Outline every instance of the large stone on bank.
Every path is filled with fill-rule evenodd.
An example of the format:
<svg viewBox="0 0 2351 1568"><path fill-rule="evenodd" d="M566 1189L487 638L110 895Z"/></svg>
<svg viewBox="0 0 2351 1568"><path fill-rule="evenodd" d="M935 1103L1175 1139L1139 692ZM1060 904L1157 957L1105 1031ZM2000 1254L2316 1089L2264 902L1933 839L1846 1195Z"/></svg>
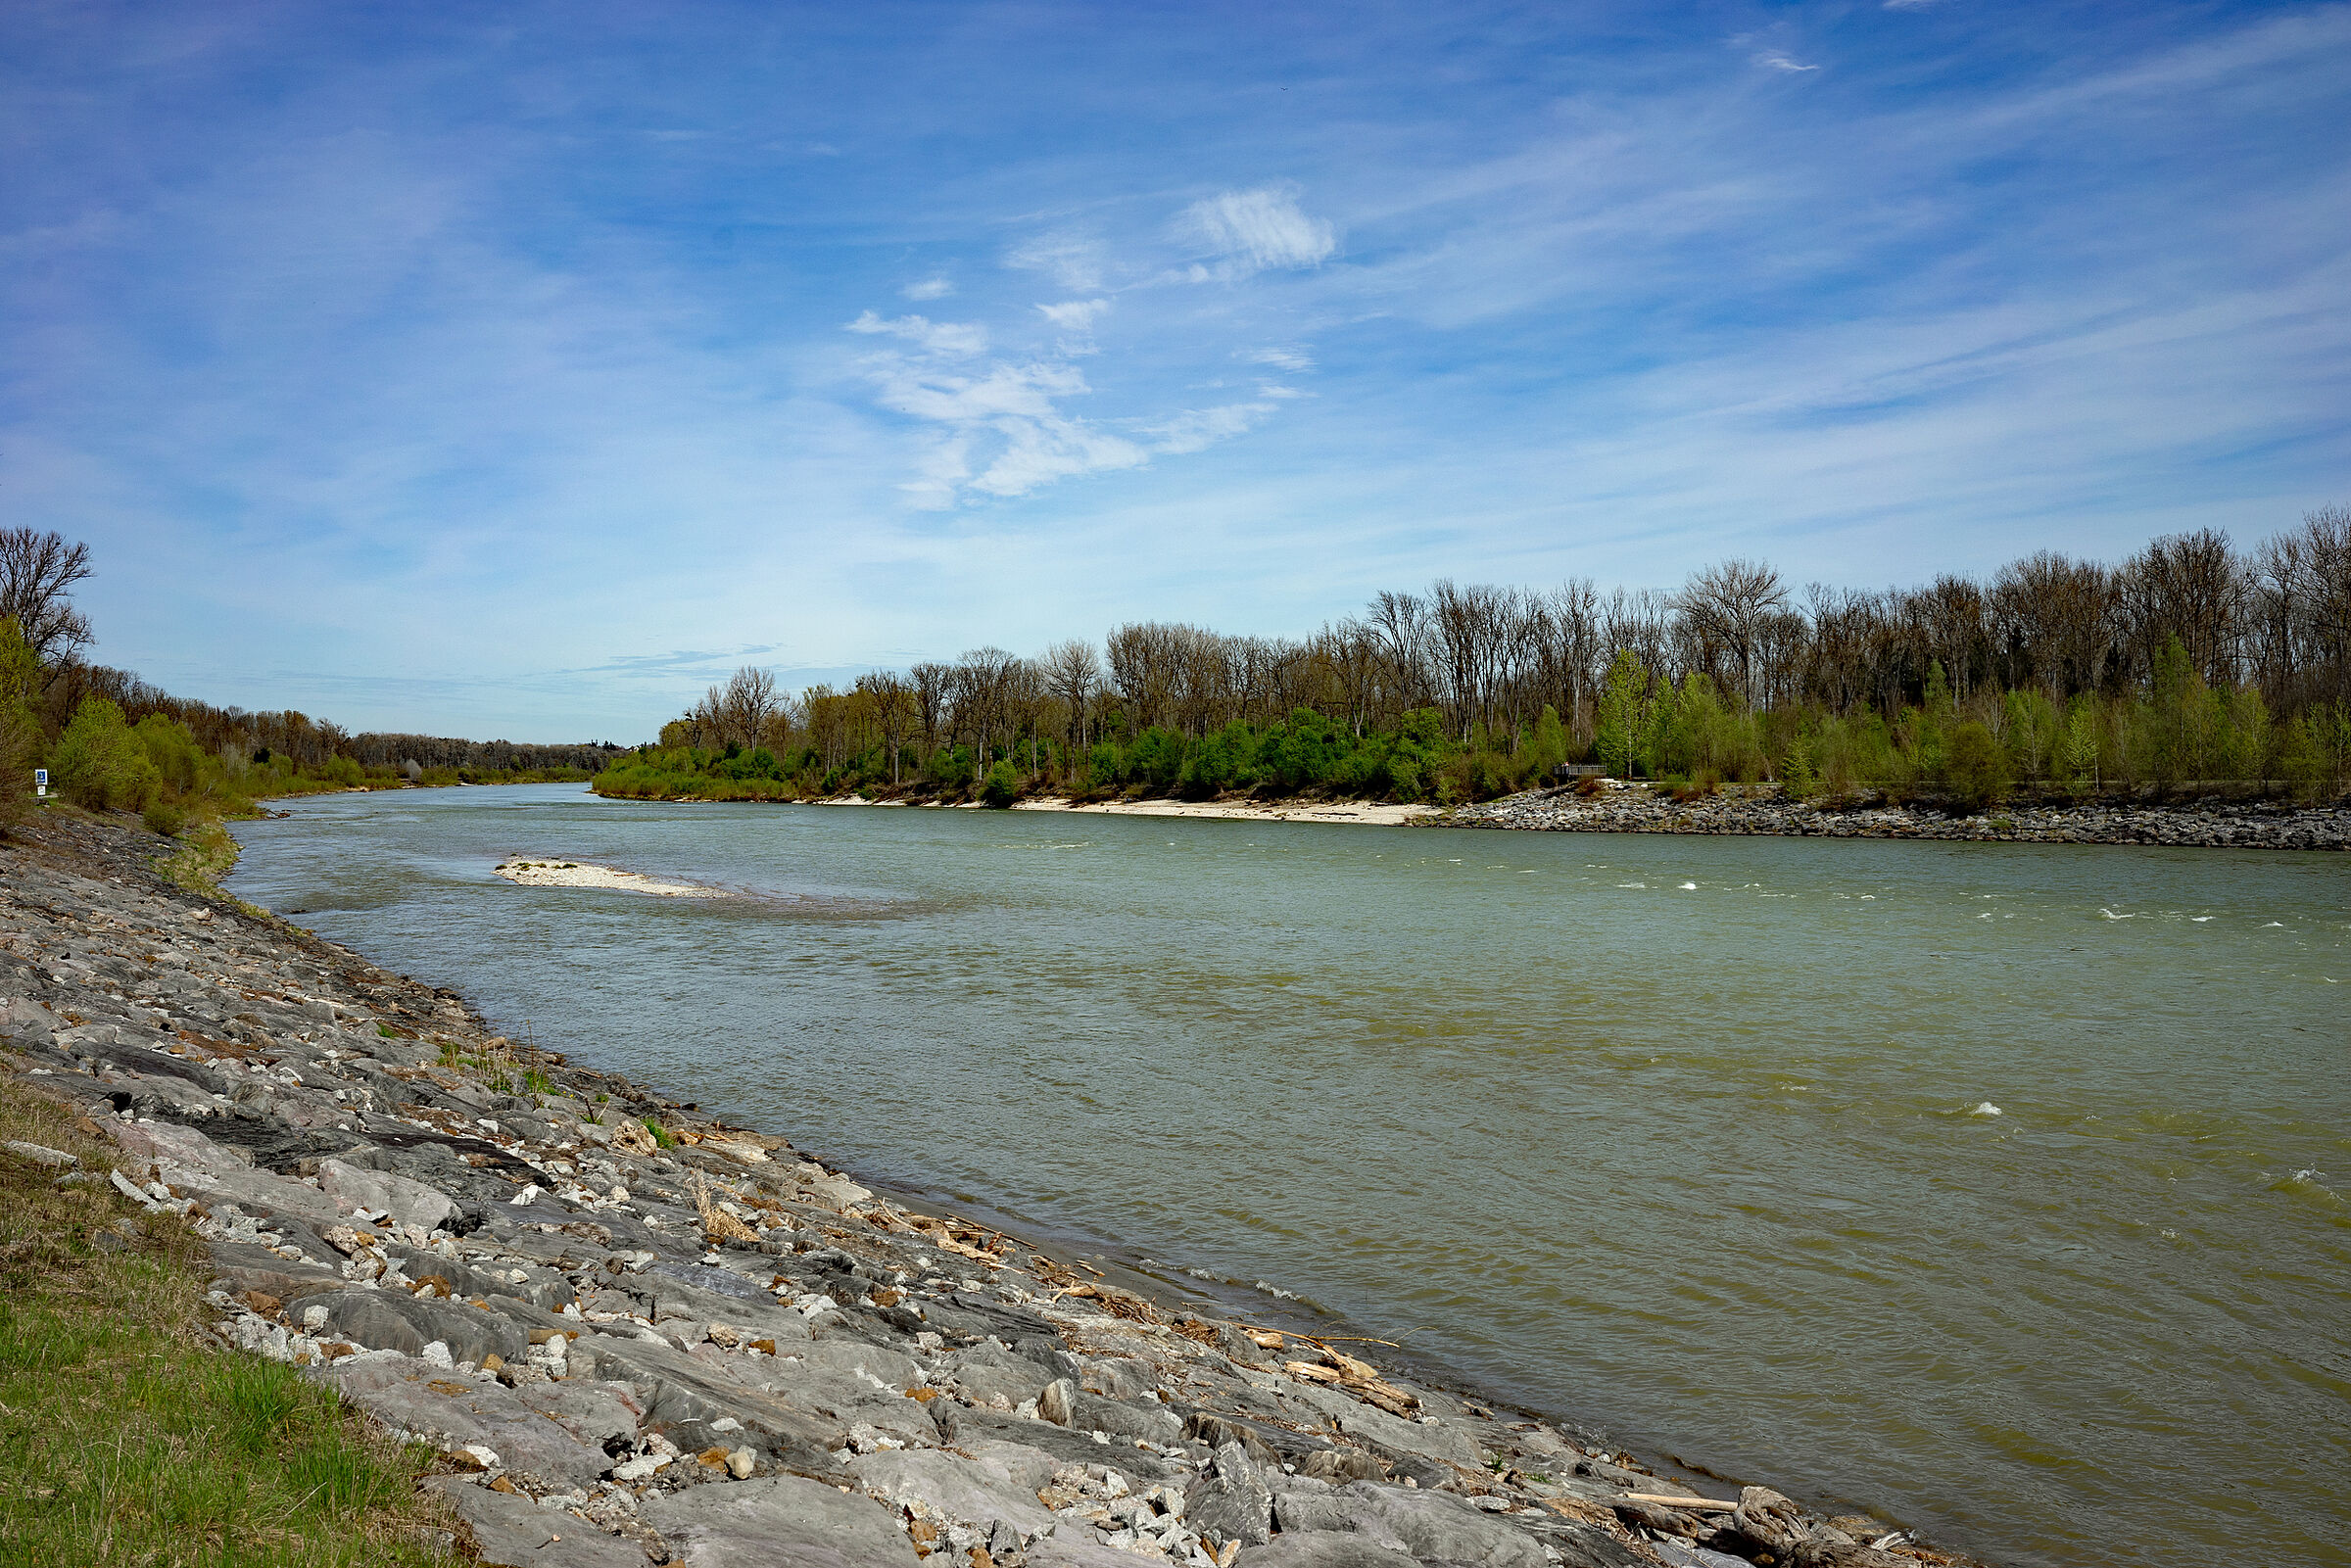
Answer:
<svg viewBox="0 0 2351 1568"><path fill-rule="evenodd" d="M528 1333L507 1318L449 1299L414 1296L397 1289L350 1289L306 1299L303 1307L324 1308L326 1331L364 1348L396 1351L407 1355L420 1355L425 1346L436 1341L446 1346L453 1360L479 1364L492 1353L510 1362L522 1359L528 1353Z"/></svg>
<svg viewBox="0 0 2351 1568"><path fill-rule="evenodd" d="M458 1209L456 1201L438 1189L401 1174L359 1167L338 1160L320 1161L317 1173L321 1191L347 1210L364 1209L389 1214L392 1220L403 1225L416 1225L427 1231L437 1229Z"/></svg>
<svg viewBox="0 0 2351 1568"><path fill-rule="evenodd" d="M877 1492L897 1502L919 1501L952 1521L991 1532L1001 1523L1026 1541L1053 1527L1055 1519L1037 1502L1034 1487L1024 1487L1010 1465L979 1457L962 1458L935 1449L879 1450L849 1460L849 1468L869 1492Z"/></svg>
<svg viewBox="0 0 2351 1568"><path fill-rule="evenodd" d="M1216 1450L1213 1477L1187 1490L1186 1523L1200 1534L1220 1544L1236 1541L1247 1546L1265 1545L1271 1535L1273 1496L1265 1473L1239 1443L1227 1443Z"/></svg>
<svg viewBox="0 0 2351 1568"><path fill-rule="evenodd" d="M1459 1426L1443 1420L1424 1423L1402 1418L1359 1402L1344 1394L1300 1381L1288 1383L1282 1390L1284 1400L1303 1404L1329 1419L1340 1432L1369 1443L1394 1453L1411 1454L1474 1468L1483 1467L1484 1457L1476 1442Z"/></svg>
<svg viewBox="0 0 2351 1568"><path fill-rule="evenodd" d="M704 1485L646 1498L639 1515L672 1546L673 1561L687 1568L920 1568L911 1542L888 1508L863 1497L800 1477L781 1477L741 1483Z"/></svg>
<svg viewBox="0 0 2351 1568"><path fill-rule="evenodd" d="M1038 1398L1053 1379L1050 1373L1036 1362L984 1344L954 1356L946 1372L973 1403L985 1404L1000 1397L1010 1408Z"/></svg>
<svg viewBox="0 0 2351 1568"><path fill-rule="evenodd" d="M420 1360L404 1356L350 1359L308 1374L343 1395L386 1427L408 1431L449 1452L476 1443L496 1451L504 1467L574 1486L592 1483L612 1467L601 1440L635 1433L637 1412L627 1389L565 1387L560 1395L540 1391L535 1401L500 1385L459 1377Z"/></svg>
<svg viewBox="0 0 2351 1568"><path fill-rule="evenodd" d="M830 1419L786 1402L774 1390L746 1382L780 1363L733 1358L699 1359L668 1344L617 1335L592 1334L571 1342L566 1358L572 1375L627 1383L644 1404L646 1425L668 1436L683 1450L696 1453L724 1440L729 1449L746 1441L775 1460L801 1469L831 1469L830 1453L845 1441L845 1421ZM892 1414L922 1407L893 1394L886 1409ZM729 1418L741 1424L743 1435L729 1438L715 1424Z"/></svg>
<svg viewBox="0 0 2351 1568"><path fill-rule="evenodd" d="M1284 1531L1266 1545L1242 1551L1232 1568L1418 1568L1418 1560L1404 1551L1381 1544L1366 1537L1343 1531Z"/></svg>
<svg viewBox="0 0 2351 1568"><path fill-rule="evenodd" d="M258 1291L287 1302L304 1295L335 1292L344 1289L347 1282L326 1267L287 1259L260 1245L215 1241L208 1243L213 1277L228 1279L234 1292Z"/></svg>
<svg viewBox="0 0 2351 1568"><path fill-rule="evenodd" d="M565 1512L541 1508L526 1497L495 1492L458 1476L428 1477L425 1485L443 1493L465 1523L481 1550L480 1562L503 1568L646 1568L646 1553L633 1542L612 1537Z"/></svg>
<svg viewBox="0 0 2351 1568"><path fill-rule="evenodd" d="M1137 1568L1138 1564L1159 1562L1167 1559L1144 1558L1137 1553L1108 1546L1091 1538L1090 1532L1057 1530L1054 1535L1034 1542L1024 1554L1028 1568Z"/></svg>
<svg viewBox="0 0 2351 1568"><path fill-rule="evenodd" d="M1332 1500L1345 1517L1347 1528L1374 1543L1425 1560L1477 1568L1547 1568L1544 1548L1529 1534L1496 1520L1458 1497L1433 1491L1383 1487L1368 1483L1355 1483L1335 1491Z"/></svg>

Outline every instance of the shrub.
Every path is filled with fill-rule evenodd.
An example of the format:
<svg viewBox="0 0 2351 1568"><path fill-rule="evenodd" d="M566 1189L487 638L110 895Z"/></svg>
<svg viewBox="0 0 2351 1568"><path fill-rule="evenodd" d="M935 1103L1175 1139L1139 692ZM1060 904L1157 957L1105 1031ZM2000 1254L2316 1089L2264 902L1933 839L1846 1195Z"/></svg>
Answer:
<svg viewBox="0 0 2351 1568"><path fill-rule="evenodd" d="M142 806L161 782L155 766L116 702L95 696L84 699L58 740L50 760L54 784L72 800L92 810Z"/></svg>
<svg viewBox="0 0 2351 1568"><path fill-rule="evenodd" d="M1953 800L1978 812L2006 797L2011 782L2008 753L1984 724L1972 720L1960 724L1948 733L1943 753L1943 770L1946 786Z"/></svg>
<svg viewBox="0 0 2351 1568"><path fill-rule="evenodd" d="M44 737L31 706L42 689L39 663L21 636L15 618L0 619L0 828L18 821L32 801L32 774Z"/></svg>
<svg viewBox="0 0 2351 1568"><path fill-rule="evenodd" d="M148 803L142 814L142 822L152 832L167 836L176 836L185 825L185 812L177 802L159 797Z"/></svg>
<svg viewBox="0 0 2351 1568"><path fill-rule="evenodd" d="M1020 792L1020 778L1008 760L999 760L986 774L981 795L987 806L999 808L1009 807Z"/></svg>

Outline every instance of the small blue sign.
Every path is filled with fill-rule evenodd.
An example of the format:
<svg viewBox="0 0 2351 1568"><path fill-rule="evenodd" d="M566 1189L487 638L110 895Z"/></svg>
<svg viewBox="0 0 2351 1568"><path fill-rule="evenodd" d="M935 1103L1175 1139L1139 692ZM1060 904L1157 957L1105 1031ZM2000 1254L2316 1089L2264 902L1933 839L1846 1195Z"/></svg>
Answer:
<svg viewBox="0 0 2351 1568"><path fill-rule="evenodd" d="M49 781L48 770L41 768L35 770L36 785L45 786Z"/></svg>

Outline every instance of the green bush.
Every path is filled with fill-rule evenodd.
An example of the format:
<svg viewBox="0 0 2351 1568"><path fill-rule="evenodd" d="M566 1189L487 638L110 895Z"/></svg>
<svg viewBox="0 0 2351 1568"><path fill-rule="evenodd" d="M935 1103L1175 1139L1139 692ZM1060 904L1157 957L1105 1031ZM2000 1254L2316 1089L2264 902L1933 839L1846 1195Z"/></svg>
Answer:
<svg viewBox="0 0 2351 1568"><path fill-rule="evenodd" d="M0 828L19 820L31 803L33 786L32 772L45 739L32 706L41 693L42 677L37 658L23 641L15 618L0 619Z"/></svg>
<svg viewBox="0 0 2351 1568"><path fill-rule="evenodd" d="M143 743L125 721L120 708L108 698L86 697L66 727L51 754L52 783L72 802L93 809L129 809L143 806L161 784L161 778Z"/></svg>
<svg viewBox="0 0 2351 1568"><path fill-rule="evenodd" d="M1971 720L1956 725L1945 736L1943 751L1944 783L1953 800L1979 812L2005 797L2012 783L2008 753L1983 723Z"/></svg>
<svg viewBox="0 0 2351 1568"><path fill-rule="evenodd" d="M1009 807L1021 792L1021 779L1009 760L1000 760L987 771L981 795L987 806L998 808Z"/></svg>
<svg viewBox="0 0 2351 1568"><path fill-rule="evenodd" d="M167 836L177 836L185 823L185 812L177 802L158 796L147 804L142 814L142 822L152 832Z"/></svg>

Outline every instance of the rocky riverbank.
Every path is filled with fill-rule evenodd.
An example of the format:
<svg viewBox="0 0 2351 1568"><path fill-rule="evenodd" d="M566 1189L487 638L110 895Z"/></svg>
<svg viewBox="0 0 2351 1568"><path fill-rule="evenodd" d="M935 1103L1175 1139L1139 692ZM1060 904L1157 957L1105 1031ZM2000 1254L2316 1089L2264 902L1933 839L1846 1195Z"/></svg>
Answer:
<svg viewBox="0 0 2351 1568"><path fill-rule="evenodd" d="M1324 1342L1165 1307L990 1228L894 1204L767 1135L493 1033L461 1000L156 874L168 843L134 828L60 817L36 822L0 846L0 1068L77 1108L121 1150L112 1171L67 1170L58 1180L105 1181L142 1210L179 1213L208 1242L215 1275L208 1331L254 1354L299 1364L372 1419L446 1455L435 1477L490 1563L626 1568L651 1563L903 1568L941 1554L955 1568L1631 1568L1636 1565L1904 1568L1956 1561L1866 1517L1822 1518L1763 1487L1701 1495L1599 1442L1380 1370L1358 1342ZM24 1144L0 1157L63 1166L70 1158Z"/></svg>
<svg viewBox="0 0 2351 1568"><path fill-rule="evenodd" d="M1609 782L1589 797L1569 788L1532 791L1421 819L1428 826L1566 832L1740 834L2322 850L2351 850L2351 805L2297 807L2263 801L2149 805L2103 803L2017 806L1962 817L1923 807L1888 805L1839 806L1791 800L1774 790L1767 793L1731 789L1683 801L1644 785Z"/></svg>

